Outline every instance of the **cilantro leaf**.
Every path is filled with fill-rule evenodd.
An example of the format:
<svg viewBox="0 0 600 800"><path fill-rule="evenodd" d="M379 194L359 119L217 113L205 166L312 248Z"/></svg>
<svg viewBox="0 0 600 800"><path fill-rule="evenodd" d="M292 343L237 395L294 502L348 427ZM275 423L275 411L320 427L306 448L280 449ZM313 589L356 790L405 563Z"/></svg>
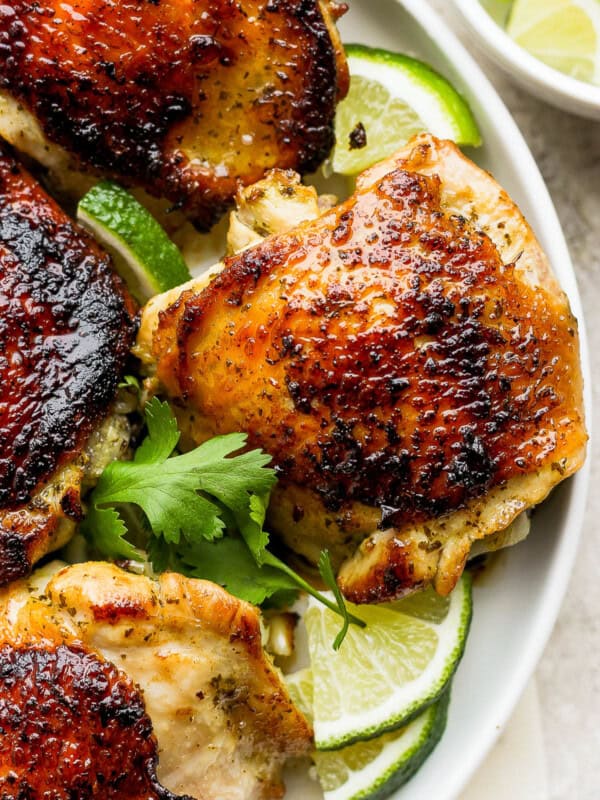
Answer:
<svg viewBox="0 0 600 800"><path fill-rule="evenodd" d="M185 454L175 454L180 435L175 417L168 404L155 398L146 405L147 435L130 462L115 461L106 467L90 497L90 509L81 529L95 548L110 558L139 558L145 556L124 537L127 536L145 548L156 572L172 569L189 576L207 579L220 584L239 597L256 604L280 600L290 601L299 588L307 592L344 618L344 625L333 646L339 647L350 623L364 626L364 622L349 614L335 580L328 554L324 553L319 563L323 579L334 593L335 602L320 593L286 564L268 550L269 536L264 527L270 492L276 481L274 470L267 468L271 457L259 450L241 452L247 441L246 434L236 433L215 437Z"/></svg>
<svg viewBox="0 0 600 800"><path fill-rule="evenodd" d="M113 462L106 467L92 493L92 501L98 506L106 504L134 503L144 511L155 534L163 536L169 542L179 542L182 532L189 537L199 536L211 539L221 536L225 526L220 516L218 507L198 493L198 476L194 470L181 470L176 457L159 464L139 464L135 462Z"/></svg>
<svg viewBox="0 0 600 800"><path fill-rule="evenodd" d="M173 452L179 440L180 436L176 419L167 402L162 402L154 396L147 404L145 408L145 415L148 432L147 436L135 452L134 459L135 464L159 464L164 462Z"/></svg>
<svg viewBox="0 0 600 800"><path fill-rule="evenodd" d="M183 535L191 542L200 537L210 540L223 536L225 526L220 507L205 495L214 497L233 514L237 525L255 546L258 552L266 546L267 540L255 518L259 510L260 501L252 499L252 493L268 494L276 479L272 470L265 469L271 457L257 450L230 457L246 444L245 434L231 434L214 438L187 453L170 457L180 437L176 420L168 404L154 398L146 407L148 434L135 454L133 462L113 462L104 470L90 499L98 507L110 504L134 503L144 511L154 533L165 538L167 542L178 543Z"/></svg>
<svg viewBox="0 0 600 800"><path fill-rule="evenodd" d="M227 536L213 542L198 540L194 544L184 543L179 547L170 546L162 540L154 540L149 552L154 567L158 572L168 568L175 569L191 577L209 580L222 586L236 596L256 605L261 604L268 598L285 591L288 601L297 594L297 587L294 581L278 570L271 567L258 565L248 549L243 539L236 536Z"/></svg>
<svg viewBox="0 0 600 800"><path fill-rule="evenodd" d="M263 530L263 526L269 494L276 481L274 470L265 468L272 458L258 449L240 454L233 459L227 457L244 447L247 438L245 434L228 434L211 439L192 451L178 458L182 465L187 464L192 468L196 465L199 488L219 501L233 514L237 526L260 563L262 553L268 543L268 536Z"/></svg>
<svg viewBox="0 0 600 800"><path fill-rule="evenodd" d="M264 530L264 525L269 498L269 494L261 496L255 493L250 498L248 518L239 525L240 532L250 552L258 565L262 566L265 562L266 552L266 548L269 542L269 536Z"/></svg>
<svg viewBox="0 0 600 800"><path fill-rule="evenodd" d="M104 555L114 558L138 559L141 553L129 542L124 538L128 531L126 526L117 511L112 508L104 509L91 505L80 529L83 534L89 539L93 539L94 546Z"/></svg>

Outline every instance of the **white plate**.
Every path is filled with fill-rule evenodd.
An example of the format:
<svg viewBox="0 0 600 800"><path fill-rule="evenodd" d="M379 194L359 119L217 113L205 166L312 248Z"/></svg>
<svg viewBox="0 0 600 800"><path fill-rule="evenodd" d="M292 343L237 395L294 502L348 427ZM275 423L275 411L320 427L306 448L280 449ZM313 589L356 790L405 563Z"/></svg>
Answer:
<svg viewBox="0 0 600 800"><path fill-rule="evenodd" d="M594 119L600 119L600 87L583 81L577 80L552 68L535 57L517 44L492 18L480 4L479 0L453 0L478 48L496 62L515 81L524 88L537 96L561 109Z"/></svg>
<svg viewBox="0 0 600 800"><path fill-rule="evenodd" d="M556 619L576 553L587 492L588 466L562 485L536 512L532 532L527 541L502 554L476 584L473 623L466 652L455 679L447 729L442 741L416 776L393 796L399 800L453 800L465 786L506 723L540 657ZM491 171L521 207L540 240L580 322L582 357L586 386L586 409L590 421L590 375L581 307L573 269L557 216L534 159L507 109L472 58L424 0L351 0L351 11L339 22L344 41L376 45L417 55L443 72L469 99L481 129L485 146L469 153L480 165ZM311 781L290 784L286 800L310 800L321 796Z"/></svg>

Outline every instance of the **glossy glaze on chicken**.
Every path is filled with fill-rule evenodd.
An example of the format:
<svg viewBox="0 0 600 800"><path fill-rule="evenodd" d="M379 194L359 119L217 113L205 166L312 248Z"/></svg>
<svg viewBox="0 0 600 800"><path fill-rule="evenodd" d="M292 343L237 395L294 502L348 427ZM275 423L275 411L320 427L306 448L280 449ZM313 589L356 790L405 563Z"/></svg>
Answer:
<svg viewBox="0 0 600 800"><path fill-rule="evenodd" d="M70 474L68 466L80 456L86 441L110 409L134 333L133 307L120 280L113 274L109 258L81 228L73 223L0 144L0 584L28 572L34 560L46 551L61 519L78 520L81 516L77 470ZM44 495L45 486L63 469L64 482Z"/></svg>
<svg viewBox="0 0 600 800"><path fill-rule="evenodd" d="M0 649L0 693L3 702L0 706L0 795L4 798L52 798L56 800L89 800L100 797L110 800L192 800L182 796L178 798L160 785L156 777L157 747L140 691L111 664L78 646L56 645L15 646L6 643Z"/></svg>
<svg viewBox="0 0 600 800"><path fill-rule="evenodd" d="M273 456L280 478L270 511L272 523L293 549L314 560L321 545L332 548L341 562L361 543L356 571L347 561L339 577L348 595L354 600L381 600L435 579L439 591L449 591L457 580L473 540L498 531L582 463L585 441L576 322L524 218L499 186L449 144L424 136L417 143L362 175L352 198L321 217L227 259L223 270L203 292L190 289L160 313L153 343L159 377L172 396L191 409L193 438L236 430L248 431L250 446L263 448ZM158 299L146 313L155 315Z"/></svg>
<svg viewBox="0 0 600 800"><path fill-rule="evenodd" d="M266 169L277 166L307 171L315 169L332 147L335 101L347 91L347 71L332 17L341 11L327 0L216 0L161 0L157 3L140 0L75 0L69 4L50 1L17 0L0 8L0 90L31 112L49 141L66 149L83 169L89 168L166 197L204 226L214 221L233 197L239 181L248 184L260 179ZM11 127L0 118L0 133Z"/></svg>

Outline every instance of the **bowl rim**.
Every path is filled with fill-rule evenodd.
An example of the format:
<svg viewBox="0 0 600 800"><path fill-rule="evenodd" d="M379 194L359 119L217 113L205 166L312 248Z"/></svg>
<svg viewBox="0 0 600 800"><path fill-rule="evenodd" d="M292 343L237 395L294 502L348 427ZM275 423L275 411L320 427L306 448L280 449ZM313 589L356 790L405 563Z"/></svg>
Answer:
<svg viewBox="0 0 600 800"><path fill-rule="evenodd" d="M510 71L515 69L523 80L553 94L581 104L591 112L600 112L600 87L581 81L563 73L546 64L528 52L514 41L508 34L490 15L477 0L452 0L455 6L470 29L479 37L499 62Z"/></svg>

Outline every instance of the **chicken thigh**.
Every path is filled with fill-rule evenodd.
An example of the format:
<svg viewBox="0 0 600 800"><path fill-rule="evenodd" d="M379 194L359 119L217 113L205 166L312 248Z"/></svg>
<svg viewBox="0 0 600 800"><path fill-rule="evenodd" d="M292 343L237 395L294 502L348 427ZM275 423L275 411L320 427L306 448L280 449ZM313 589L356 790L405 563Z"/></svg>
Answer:
<svg viewBox="0 0 600 800"><path fill-rule="evenodd" d="M128 421L108 418L135 331L133 303L119 278L112 272L110 259L80 227L74 224L17 163L0 142L0 585L27 574L38 559L65 543L73 533L75 524L82 516L79 490L95 454L91 451L101 445L115 456L128 447L129 431Z"/></svg>
<svg viewBox="0 0 600 800"><path fill-rule="evenodd" d="M337 100L347 92L347 69L333 19L343 9L328 0L241 0L160 0L74 0L68 4L49 0L16 0L0 7L0 134L21 150L48 166L63 184L72 170L90 170L169 199L205 228L215 221L234 196L238 183L251 184L272 167L293 168L302 172L314 170L328 153L333 143L333 120Z"/></svg>
<svg viewBox="0 0 600 800"><path fill-rule="evenodd" d="M157 582L106 563L87 563L61 569L48 567L0 592L0 795L4 798L103 800L258 800L282 797L281 768L287 758L306 754L311 748L311 727L294 707L281 680L262 649L258 610L210 583L165 572Z"/></svg>
<svg viewBox="0 0 600 800"><path fill-rule="evenodd" d="M423 134L392 157L359 177L355 193L344 203L284 233L274 235L228 259L207 287L204 280L152 301L144 312L137 349L181 411L193 442L231 431L247 431L250 445L270 452L279 477L269 510L269 523L291 549L315 564L322 547L330 548L339 568L338 582L347 597L356 602L382 602L429 583L445 595L459 578L473 543L505 529L521 512L544 500L551 488L578 469L584 460L586 438L576 321L536 239L520 211L492 177L465 158L454 145Z"/></svg>

